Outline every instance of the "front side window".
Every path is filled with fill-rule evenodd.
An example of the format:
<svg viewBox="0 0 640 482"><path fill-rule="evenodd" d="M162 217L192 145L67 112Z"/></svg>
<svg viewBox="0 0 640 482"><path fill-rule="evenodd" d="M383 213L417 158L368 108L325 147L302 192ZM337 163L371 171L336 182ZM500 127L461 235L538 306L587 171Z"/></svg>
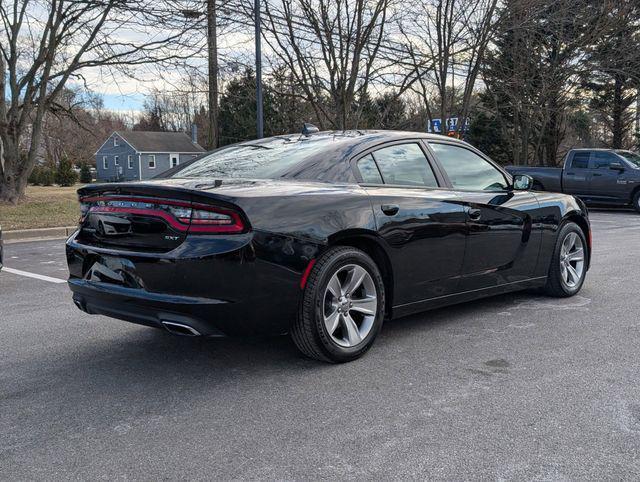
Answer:
<svg viewBox="0 0 640 482"><path fill-rule="evenodd" d="M589 166L590 152L586 151L587 152L576 152L572 160L571 167L575 169L588 169Z"/></svg>
<svg viewBox="0 0 640 482"><path fill-rule="evenodd" d="M470 150L463 147L447 144L430 143L430 145L448 176L454 188L465 190L488 191L502 191L508 189L508 183L506 178L497 168L480 156Z"/></svg>
<svg viewBox="0 0 640 482"><path fill-rule="evenodd" d="M620 162L617 156L610 152L598 152L594 152L593 158L594 160L594 169L608 169L611 165L612 162Z"/></svg>
<svg viewBox="0 0 640 482"><path fill-rule="evenodd" d="M380 149L374 152L373 156L385 184L414 186L419 187L438 187L438 183L425 155L420 146L416 143L410 143L408 144L400 144Z"/></svg>
<svg viewBox="0 0 640 482"><path fill-rule="evenodd" d="M622 156L623 157L629 162L636 168L640 168L640 154L630 151L617 151L617 154Z"/></svg>
<svg viewBox="0 0 640 482"><path fill-rule="evenodd" d="M149 155L148 160L148 165L150 169L155 169L156 167L156 156L154 155Z"/></svg>
<svg viewBox="0 0 640 482"><path fill-rule="evenodd" d="M369 154L358 161L357 166L362 178L364 183L375 184L383 184L383 181L372 155Z"/></svg>

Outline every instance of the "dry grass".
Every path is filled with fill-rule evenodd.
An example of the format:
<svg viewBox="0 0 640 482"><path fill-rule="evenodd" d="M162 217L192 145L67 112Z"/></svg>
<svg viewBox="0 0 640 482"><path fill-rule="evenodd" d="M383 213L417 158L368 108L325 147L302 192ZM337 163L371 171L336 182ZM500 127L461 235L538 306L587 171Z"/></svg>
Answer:
<svg viewBox="0 0 640 482"><path fill-rule="evenodd" d="M10 204L0 203L0 224L3 230L9 230L69 226L76 226L79 216L79 209L76 190L82 185L77 185L73 187L41 186L28 186L25 200L15 206Z"/></svg>

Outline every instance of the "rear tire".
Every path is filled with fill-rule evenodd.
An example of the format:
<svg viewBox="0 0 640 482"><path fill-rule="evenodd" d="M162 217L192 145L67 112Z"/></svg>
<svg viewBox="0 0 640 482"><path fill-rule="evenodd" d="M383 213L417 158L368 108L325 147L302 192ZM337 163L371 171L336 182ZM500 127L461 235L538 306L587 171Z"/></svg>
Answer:
<svg viewBox="0 0 640 482"><path fill-rule="evenodd" d="M632 205L635 210L640 213L640 189L635 195L632 202Z"/></svg>
<svg viewBox="0 0 640 482"><path fill-rule="evenodd" d="M383 279L375 262L364 251L351 247L335 247L329 249L315 264L307 280L297 318L292 329L291 336L296 346L304 355L317 360L335 363L347 362L359 358L370 348L382 327L385 310L385 296Z"/></svg>
<svg viewBox="0 0 640 482"><path fill-rule="evenodd" d="M547 295L555 297L571 297L579 292L585 280L588 263L588 256L587 243L583 231L574 223L570 222L563 225L559 231L551 261L545 291Z"/></svg>

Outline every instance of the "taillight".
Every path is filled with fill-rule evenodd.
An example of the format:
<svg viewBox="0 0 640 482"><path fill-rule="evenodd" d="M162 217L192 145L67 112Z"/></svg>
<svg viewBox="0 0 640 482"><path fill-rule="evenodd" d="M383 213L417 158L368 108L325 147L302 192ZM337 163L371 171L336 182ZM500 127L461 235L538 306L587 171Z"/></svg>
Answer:
<svg viewBox="0 0 640 482"><path fill-rule="evenodd" d="M241 233L245 231L245 226L239 213L231 209L203 204L193 204L188 202L158 199L123 197L111 196L113 197L88 197L80 199L81 213L81 223L89 213L119 213L160 218L167 222L171 227L177 230L190 233Z"/></svg>
<svg viewBox="0 0 640 482"><path fill-rule="evenodd" d="M240 216L237 212L220 208L196 204L192 210L189 231L191 233L240 233L244 231L244 224Z"/></svg>

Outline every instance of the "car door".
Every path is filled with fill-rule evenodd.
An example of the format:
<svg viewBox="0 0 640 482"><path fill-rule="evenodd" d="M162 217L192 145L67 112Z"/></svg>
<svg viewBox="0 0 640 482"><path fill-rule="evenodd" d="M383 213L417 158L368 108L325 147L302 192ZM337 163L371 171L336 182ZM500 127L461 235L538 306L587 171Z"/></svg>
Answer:
<svg viewBox="0 0 640 482"><path fill-rule="evenodd" d="M493 287L533 278L540 246L540 231L534 228L534 218L538 215L539 204L534 194L526 191L516 191L510 188L510 179L494 164L479 152L465 145L443 141L429 141L429 146L451 186L460 197L465 208L467 228L465 255L459 291L468 291Z"/></svg>
<svg viewBox="0 0 640 482"><path fill-rule="evenodd" d="M591 159L591 172L590 191L593 198L604 202L609 201L623 200L627 201L629 197L628 193L629 191L624 169L611 169L611 163L618 163L624 166L624 161L613 152L605 151L593 151Z"/></svg>
<svg viewBox="0 0 640 482"><path fill-rule="evenodd" d="M444 181L440 173L432 168L426 156L426 147L418 140L387 144L373 149L355 159L354 166L358 180L370 196L376 219L378 231L387 246L394 272L394 305L404 305L431 298L447 295L456 291L464 257L466 224L464 208L456 195L451 189L443 187Z"/></svg>
<svg viewBox="0 0 640 482"><path fill-rule="evenodd" d="M569 194L575 195L583 197L588 197L590 190L590 181L591 177L590 162L591 151L574 151L570 154L571 158L566 162L563 174L563 192Z"/></svg>

